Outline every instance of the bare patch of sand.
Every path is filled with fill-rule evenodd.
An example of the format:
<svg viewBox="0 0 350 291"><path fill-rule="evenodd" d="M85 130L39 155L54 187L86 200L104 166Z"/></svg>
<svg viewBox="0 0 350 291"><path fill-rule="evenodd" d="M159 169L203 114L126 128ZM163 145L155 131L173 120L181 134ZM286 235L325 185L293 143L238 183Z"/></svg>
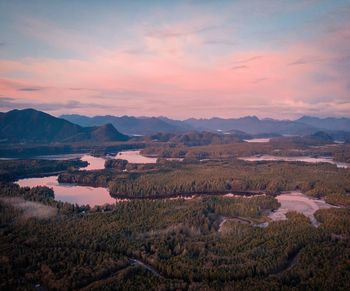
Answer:
<svg viewBox="0 0 350 291"><path fill-rule="evenodd" d="M286 220L286 213L293 211L301 213L308 217L314 226L318 226L319 223L314 216L314 214L317 210L330 208L335 207L320 199L319 200L313 199L305 195L300 192L292 192L288 193L284 193L280 195L276 196L276 198L281 205L278 209L270 214L268 217L275 221L282 220Z"/></svg>
<svg viewBox="0 0 350 291"><path fill-rule="evenodd" d="M238 158L238 159L246 161L280 161L291 162L295 162L318 163L327 163L334 164L339 168L349 168L350 164L348 163L334 161L331 157L318 157L316 158L308 156L283 156L263 155L257 155L259 156L242 157Z"/></svg>

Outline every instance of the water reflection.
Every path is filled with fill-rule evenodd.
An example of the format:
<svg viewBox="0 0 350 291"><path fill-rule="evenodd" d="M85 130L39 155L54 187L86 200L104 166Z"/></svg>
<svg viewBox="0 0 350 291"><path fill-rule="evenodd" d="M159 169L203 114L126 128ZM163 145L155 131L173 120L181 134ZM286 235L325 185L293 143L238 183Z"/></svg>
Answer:
<svg viewBox="0 0 350 291"><path fill-rule="evenodd" d="M51 160L67 160L80 158L85 155L80 153L79 153L76 153L72 154L67 154L49 155L42 155L31 157L34 159Z"/></svg>
<svg viewBox="0 0 350 291"><path fill-rule="evenodd" d="M248 142L250 143L252 142L259 143L266 143L270 142L270 138L254 138L252 139L247 139L243 141Z"/></svg>
<svg viewBox="0 0 350 291"><path fill-rule="evenodd" d="M36 178L21 179L16 182L22 187L26 187L45 186L49 187L53 189L55 194L55 200L72 203L80 205L84 205L88 204L92 207L96 205L111 204L115 203L117 201L109 195L108 188L98 187L78 186L74 184L70 184L58 183L57 178L59 176L52 176L48 177Z"/></svg>
<svg viewBox="0 0 350 291"><path fill-rule="evenodd" d="M83 155L81 158L82 161L86 161L90 164L86 167L82 169L89 170L97 170L104 169L105 159L105 158L100 157L96 157L89 155Z"/></svg>
<svg viewBox="0 0 350 291"><path fill-rule="evenodd" d="M115 157L117 159L122 159L126 160L130 163L135 163L144 164L155 163L157 162L157 158L152 158L141 155L139 150L133 150L129 151L123 151L118 153Z"/></svg>
<svg viewBox="0 0 350 291"><path fill-rule="evenodd" d="M86 167L81 169L88 170L95 170L104 169L105 158L103 157L95 157L90 155L84 154L74 153L76 154L72 154L52 155L45 155L37 156L33 157L33 159L54 160L65 160L76 159L80 158L82 161L86 161L90 164Z"/></svg>
<svg viewBox="0 0 350 291"><path fill-rule="evenodd" d="M112 197L111 197L107 188L99 187L80 186L73 184L58 183L58 176L49 176L51 177L30 178L17 180L17 183L22 187L46 186L52 188L55 194L55 199L64 202L75 203L79 205L84 205L88 204L92 207L97 205L110 204L120 201ZM76 158L81 158L82 161L86 161L90 164L81 170L97 170L104 169L105 158L101 157L94 157L90 155L82 154L69 154L67 155L55 155L39 156L34 158L40 159L55 160L66 160ZM128 160L131 163L156 163L157 158L150 158L142 156L139 151L124 151L119 153L115 158L120 158Z"/></svg>
<svg viewBox="0 0 350 291"><path fill-rule="evenodd" d="M75 203L79 205L84 205L88 204L92 207L96 205L111 204L115 203L116 199L112 198L109 193L107 188L99 187L78 186L74 184L58 183L58 176L52 176L48 177L33 178L21 179L16 182L22 187L26 187L45 186L49 187L53 189L55 194L55 199L64 202ZM82 160L89 163L88 167L82 169L89 170L94 170L103 169L105 160L104 158L89 156L91 155L80 155ZM77 158L77 154L76 156L68 155L72 158ZM64 155L61 159L67 158L67 155Z"/></svg>

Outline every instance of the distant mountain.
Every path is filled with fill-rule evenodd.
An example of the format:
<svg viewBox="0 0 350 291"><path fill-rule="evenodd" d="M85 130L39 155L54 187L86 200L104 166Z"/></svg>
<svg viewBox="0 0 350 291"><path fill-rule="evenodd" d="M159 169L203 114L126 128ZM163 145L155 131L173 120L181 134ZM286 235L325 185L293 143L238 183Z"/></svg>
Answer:
<svg viewBox="0 0 350 291"><path fill-rule="evenodd" d="M281 134L304 135L313 133L319 130L318 129L310 125L295 121L276 120L270 119L259 119L255 116L250 116L236 119L224 119L220 118L202 119L189 119L184 121L193 127L198 128L209 130L219 130L224 131L237 130L245 132L249 134L267 134L265 133Z"/></svg>
<svg viewBox="0 0 350 291"><path fill-rule="evenodd" d="M189 130L191 127L185 123L179 121L171 120L166 118L146 117L137 117L123 116L119 117L110 115L102 116L89 117L80 115L76 115L63 115L59 117L69 121L77 124L81 126L99 126L107 123L111 124L120 130L130 135L148 135L155 134L159 132L181 132Z"/></svg>
<svg viewBox="0 0 350 291"><path fill-rule="evenodd" d="M296 121L305 124L322 129L325 129L335 131L345 131L350 132L350 118L321 118L306 116L304 116L299 119Z"/></svg>
<svg viewBox="0 0 350 291"><path fill-rule="evenodd" d="M86 116L75 114L71 114L73 115L63 115L59 116L59 118L64 119L70 122L84 127L88 127L96 125L91 119L91 118ZM106 124L111 122L106 122L104 123L99 123L98 125Z"/></svg>
<svg viewBox="0 0 350 291"><path fill-rule="evenodd" d="M167 123L177 127L180 132L187 132L195 129L190 125L185 122L180 120L176 120L170 119L166 117L160 116L162 117L156 117L161 120L162 120Z"/></svg>
<svg viewBox="0 0 350 291"><path fill-rule="evenodd" d="M245 134L257 136L300 135L298 136L310 135L319 131L324 131L333 136L349 136L345 133L350 131L350 119L346 118L327 118L323 119L306 116L294 121L289 120L260 119L255 116L250 116L234 119L213 118L207 119L197 119L193 118L182 121L170 119L165 117L139 117L123 116L119 117L110 115L90 117L79 115L63 115L60 117L82 126L99 126L103 124L110 123L123 132L132 135L154 135L160 132L167 133L183 133L195 130L200 131L219 131L228 133L241 132L241 137Z"/></svg>
<svg viewBox="0 0 350 291"><path fill-rule="evenodd" d="M50 142L69 142L92 141L123 141L128 140L128 136L125 135L116 130L111 124L107 124L100 127L83 127L72 123L63 119L55 117L43 112L32 109L26 109L22 110L14 110L0 114L0 142L41 142L45 143Z"/></svg>

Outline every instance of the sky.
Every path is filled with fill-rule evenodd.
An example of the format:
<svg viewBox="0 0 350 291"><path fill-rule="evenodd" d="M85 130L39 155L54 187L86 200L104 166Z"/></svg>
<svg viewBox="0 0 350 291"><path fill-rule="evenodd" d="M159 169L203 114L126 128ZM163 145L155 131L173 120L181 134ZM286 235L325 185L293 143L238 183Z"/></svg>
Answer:
<svg viewBox="0 0 350 291"><path fill-rule="evenodd" d="M305 115L324 117L350 117L350 0L304 0L276 0L209 1L203 0L181 1L164 1L50 0L0 0L0 112L13 109L34 108L56 115L65 114L102 115L165 116L178 119L219 117L230 118L252 115L262 118L293 119Z"/></svg>

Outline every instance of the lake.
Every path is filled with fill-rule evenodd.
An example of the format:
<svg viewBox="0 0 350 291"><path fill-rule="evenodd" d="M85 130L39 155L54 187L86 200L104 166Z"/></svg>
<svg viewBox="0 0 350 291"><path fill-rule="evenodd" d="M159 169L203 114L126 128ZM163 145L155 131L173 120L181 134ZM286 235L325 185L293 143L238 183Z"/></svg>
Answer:
<svg viewBox="0 0 350 291"><path fill-rule="evenodd" d="M55 199L64 202L75 203L79 205L86 205L88 204L92 207L97 205L112 204L120 200L111 197L107 188L101 187L79 186L74 184L58 183L58 175L46 177L21 179L16 182L18 184L22 187L27 187L46 186L52 188L55 194ZM62 155L51 155L32 157L37 159L56 160L65 160L79 158L83 161L86 161L90 164L81 170L95 170L104 169L105 157L96 157L85 154L64 154ZM123 151L118 153L115 158L128 160L131 163L156 163L157 158L151 158L140 155L140 151L136 151Z"/></svg>
<svg viewBox="0 0 350 291"><path fill-rule="evenodd" d="M348 163L334 161L332 158L325 157L321 157L315 158L307 156L280 156L264 155L260 155L258 156L242 157L238 158L241 160L248 161L283 161L292 162L297 161L311 163L327 163L334 164L339 168L349 168L350 164Z"/></svg>
<svg viewBox="0 0 350 291"><path fill-rule="evenodd" d="M80 205L86 205L88 204L92 207L96 205L111 204L115 203L116 199L112 198L109 193L107 188L99 187L78 186L74 184L69 184L61 183L57 182L58 176L52 176L48 177L36 178L21 179L16 182L22 187L48 186L54 190L55 200L72 203Z"/></svg>
<svg viewBox="0 0 350 291"><path fill-rule="evenodd" d="M270 142L270 138L255 138L251 139L247 139L243 140L246 142L253 143L266 143Z"/></svg>
<svg viewBox="0 0 350 291"><path fill-rule="evenodd" d="M115 203L116 199L111 197L107 188L99 187L80 186L73 184L58 183L58 176L51 176L47 177L19 179L16 183L23 187L47 186L53 189L55 194L55 199L64 202L75 203L79 205L84 205L88 204L92 207L96 205L111 204ZM90 165L81 169L90 170L96 170L103 169L105 160L104 158L96 157L89 155L78 155L47 156L41 156L42 159L70 159L80 157L82 161L87 161Z"/></svg>
<svg viewBox="0 0 350 291"><path fill-rule="evenodd" d="M122 159L126 160L130 163L148 164L157 162L157 158L146 157L146 156L141 155L139 150L131 150L129 151L123 151L118 153L115 157L117 159Z"/></svg>

